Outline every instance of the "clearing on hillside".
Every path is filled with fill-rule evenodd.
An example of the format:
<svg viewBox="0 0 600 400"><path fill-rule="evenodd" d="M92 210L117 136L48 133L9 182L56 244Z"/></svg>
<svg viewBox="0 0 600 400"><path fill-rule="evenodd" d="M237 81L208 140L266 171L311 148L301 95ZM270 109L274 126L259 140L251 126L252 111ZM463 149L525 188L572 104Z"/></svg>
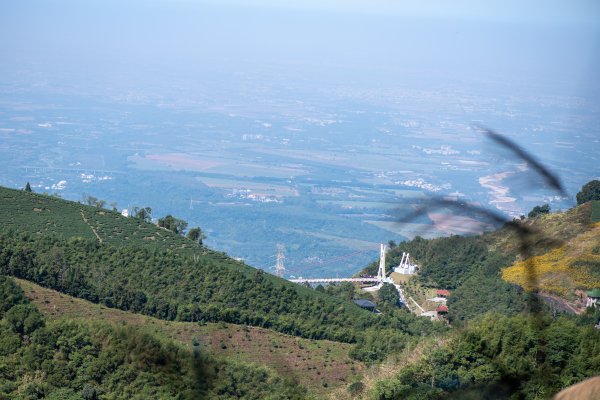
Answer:
<svg viewBox="0 0 600 400"><path fill-rule="evenodd" d="M15 279L32 303L43 313L49 317L55 318L79 319L137 326L161 337L170 339L191 347L194 339L198 340L204 349L215 356L255 363L268 366L284 377L292 378L318 394L323 394L346 385L362 373L365 368L363 364L350 358L348 354L353 345L323 340L313 340L300 338L274 332L263 328L222 323L200 323L167 321L110 308L66 295L21 279Z"/></svg>

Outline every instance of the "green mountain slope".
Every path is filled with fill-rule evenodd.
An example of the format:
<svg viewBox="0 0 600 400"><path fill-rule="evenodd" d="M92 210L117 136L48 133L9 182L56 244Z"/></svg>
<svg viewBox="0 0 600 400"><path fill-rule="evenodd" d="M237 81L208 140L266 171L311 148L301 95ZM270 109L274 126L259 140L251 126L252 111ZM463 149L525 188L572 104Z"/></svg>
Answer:
<svg viewBox="0 0 600 400"><path fill-rule="evenodd" d="M78 237L97 241L102 244L123 245L130 245L156 249L176 251L180 253L188 254L197 253L208 259L214 258L225 260L221 255L206 248L200 248L193 242L168 230L159 228L154 225L135 218L125 218L118 212L96 207L89 206L55 197L0 187L0 221L4 228L12 228L31 233L66 238ZM227 259L229 265L238 265L234 260Z"/></svg>
<svg viewBox="0 0 600 400"><path fill-rule="evenodd" d="M369 400L422 399L523 399L527 400L548 399L564 388L600 373L600 331L592 325L600 317L597 311L583 316L564 315L552 316L523 314L508 316L493 313L474 320L464 329L459 330L445 340L428 346L406 360L399 360L395 366L390 366L371 382L359 398Z"/></svg>
<svg viewBox="0 0 600 400"><path fill-rule="evenodd" d="M320 396L344 386L364 370L364 365L349 358L349 352L355 345L324 340L310 340L282 334L268 329L223 323L201 323L167 321L143 315L119 310L72 297L27 281L15 279L27 298L50 320L71 320L89 322L103 322L118 326L126 326L145 331L157 337L183 345L190 350L194 349L194 344L218 360L234 359L238 361L266 366L284 378L293 380L310 389L309 392Z"/></svg>
<svg viewBox="0 0 600 400"><path fill-rule="evenodd" d="M455 236L432 239L416 238L409 242L400 243L387 254L387 270L399 264L403 252L410 253L411 259L420 266L420 271L413 284L425 288L449 289L453 292L448 301L450 321L454 322L467 321L485 313L492 312L513 315L534 306L536 299L528 292L523 291L523 287L532 290L548 288L544 280L524 281L524 273L509 282L502 279L502 270L520 259L545 254L553 250L568 247L578 255L564 261L575 265L567 273L572 273L568 282L578 282L577 273L581 273L583 267L589 269L598 264L593 255L594 243L600 245L599 230L594 222L594 205L590 202L561 213L549 214L514 222L516 227L504 227L495 231L475 236ZM363 272L374 274L377 268L377 262L373 262ZM549 277L556 277L558 272L565 276L564 270L547 271ZM569 284L569 289L586 287ZM590 271L596 276L600 271Z"/></svg>
<svg viewBox="0 0 600 400"><path fill-rule="evenodd" d="M84 399L224 399L253 398L302 399L307 397L305 389L281 379L272 370L241 362L217 360L203 354L198 346L191 349L157 337L144 329L116 325L98 321L70 320L48 320L29 302L20 289L10 278L0 276L0 399L34 399L43 398L59 400Z"/></svg>
<svg viewBox="0 0 600 400"><path fill-rule="evenodd" d="M8 189L0 189L0 268L3 273L35 282L71 295L124 310L138 312L164 319L186 321L219 321L265 327L296 336L358 343L355 357L372 361L383 358L389 350L401 348L409 337L443 328L404 312L380 317L361 309L351 303L286 281L247 266L156 226L100 209L41 195ZM379 342L374 338L384 334L386 339Z"/></svg>
<svg viewBox="0 0 600 400"><path fill-rule="evenodd" d="M420 265L420 274L409 281L409 289L428 287L451 289L451 295L448 300L449 318L453 325L460 327L441 340L425 343L425 347L386 365L375 379L366 382L358 398L365 399L534 399L549 398L563 388L600 373L600 331L594 327L600 319L600 310L591 308L564 307L567 303L556 296L549 296L548 292L567 297L565 293L596 285L599 274L600 225L597 221L597 204L588 203L564 212L549 214L514 222L518 227L505 227L483 235L467 237L456 236L429 240L418 238L399 245L388 253L389 268L398 264L404 252L410 252L411 258ZM374 262L366 271L373 271L376 266ZM514 282L503 281L503 275Z"/></svg>

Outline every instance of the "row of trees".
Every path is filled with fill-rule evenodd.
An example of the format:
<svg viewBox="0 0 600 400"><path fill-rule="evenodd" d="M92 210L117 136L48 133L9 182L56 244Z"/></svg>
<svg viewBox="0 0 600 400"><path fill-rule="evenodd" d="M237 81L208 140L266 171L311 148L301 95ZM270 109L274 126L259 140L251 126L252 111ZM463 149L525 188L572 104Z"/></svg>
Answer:
<svg viewBox="0 0 600 400"><path fill-rule="evenodd" d="M90 195L84 195L83 198L83 203L93 207L104 208L106 207L107 203L106 201ZM117 211L117 203L113 201L110 205L111 210L113 211Z"/></svg>
<svg viewBox="0 0 600 400"><path fill-rule="evenodd" d="M157 226L171 231L179 235L185 236L191 240L198 243L199 245L203 245L203 241L206 237L201 228L197 226L186 231L188 226L188 222L182 219L173 216L169 214L157 220ZM134 206L131 211L131 217L150 223L152 222L152 207L142 207Z"/></svg>
<svg viewBox="0 0 600 400"><path fill-rule="evenodd" d="M173 217L171 214L166 216L158 219L158 226L169 230L175 233L180 235L184 235L188 224L185 220ZM188 230L186 235L189 239L198 243L202 246L203 241L206 237L202 231L200 227L195 227Z"/></svg>
<svg viewBox="0 0 600 400"><path fill-rule="evenodd" d="M157 224L158 226L169 230L179 235L185 236L201 245L206 237L200 227L195 227L186 232L189 223L184 220L177 218L169 214L166 216L157 220ZM134 206L131 210L131 217L150 223L152 222L152 207L142 207ZM84 203L88 205L103 208L106 206L106 201L97 198L93 196L88 195L84 197ZM117 211L117 203L111 203L112 210Z"/></svg>

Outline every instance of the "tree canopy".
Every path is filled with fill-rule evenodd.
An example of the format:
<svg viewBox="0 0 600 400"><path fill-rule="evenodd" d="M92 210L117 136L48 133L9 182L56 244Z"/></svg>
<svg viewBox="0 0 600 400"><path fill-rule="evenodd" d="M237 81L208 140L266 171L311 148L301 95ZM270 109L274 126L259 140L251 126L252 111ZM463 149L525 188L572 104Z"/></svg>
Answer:
<svg viewBox="0 0 600 400"><path fill-rule="evenodd" d="M0 230L0 272L32 281L67 294L119 309L141 313L168 320L216 322L220 321L264 327L288 334L314 339L327 339L358 344L353 355L358 359L370 362L381 360L390 352L402 349L412 336L447 329L399 309L382 316L376 316L349 302L283 280L244 266L224 256L201 257L197 254L176 253L172 250L100 243L96 240L79 238L62 239L54 237Z"/></svg>
<svg viewBox="0 0 600 400"><path fill-rule="evenodd" d="M150 222L152 218L152 208L150 207L145 207L141 208L136 206L137 207L133 207L132 212L132 217L148 222Z"/></svg>
<svg viewBox="0 0 600 400"><path fill-rule="evenodd" d="M539 215L546 214L550 213L551 208L550 208L549 204L545 204L541 206L536 206L528 213L528 217L531 218L537 217Z"/></svg>
<svg viewBox="0 0 600 400"><path fill-rule="evenodd" d="M518 315L509 317L499 314L489 314L473 322L467 329L452 337L446 344L423 351L424 356L415 363L404 366L393 376L379 381L367 398L380 399L495 399L534 399L549 398L563 388L600 372L600 332L580 317L559 316L555 318Z"/></svg>
<svg viewBox="0 0 600 400"><path fill-rule="evenodd" d="M203 244L203 240L207 237L206 236L203 232L200 227L195 227L193 228L192 228L188 231L187 236L189 239L194 241L201 245Z"/></svg>
<svg viewBox="0 0 600 400"><path fill-rule="evenodd" d="M100 208L104 208L106 205L106 201L90 195L84 195L83 197L84 203L90 206L92 206Z"/></svg>
<svg viewBox="0 0 600 400"><path fill-rule="evenodd" d="M176 218L169 214L166 216L158 219L158 226L169 230L177 234L182 235L187 227L188 223L182 219Z"/></svg>
<svg viewBox="0 0 600 400"><path fill-rule="evenodd" d="M596 200L600 200L600 180L592 180L583 186L580 192L576 194L577 204L580 205L589 201Z"/></svg>
<svg viewBox="0 0 600 400"><path fill-rule="evenodd" d="M261 366L230 360L215 359L201 351L197 345L190 349L164 338L160 338L140 327L113 325L108 322L91 322L79 319L72 320L62 319L47 320L28 300L12 279L0 275L0 399L35 399L42 398L58 400L93 399L197 399L201 398L230 400L241 398L257 399L270 398L276 393L278 399L305 399L306 388L282 379L273 371Z"/></svg>

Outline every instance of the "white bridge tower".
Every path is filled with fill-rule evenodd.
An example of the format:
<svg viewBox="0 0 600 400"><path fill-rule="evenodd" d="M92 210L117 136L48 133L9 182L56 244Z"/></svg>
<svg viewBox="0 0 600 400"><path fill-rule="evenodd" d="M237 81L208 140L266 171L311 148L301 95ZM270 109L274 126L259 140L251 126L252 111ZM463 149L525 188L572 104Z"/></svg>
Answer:
<svg viewBox="0 0 600 400"><path fill-rule="evenodd" d="M388 249L386 245L382 244L380 246L380 258L378 270L376 277L369 276L352 278L300 278L288 279L292 282L313 284L311 283L327 283L350 282L354 282L363 284L368 283L376 284L377 291L382 286L384 282L392 283L391 279L386 277L386 253ZM283 265L283 261L285 257L283 253L284 249L282 245L278 245L277 261L276 270L276 275L282 276L285 269Z"/></svg>
<svg viewBox="0 0 600 400"><path fill-rule="evenodd" d="M386 258L387 246L384 244L380 244L380 257L379 266L377 274L377 278L381 281L383 281L386 277L386 273L385 268Z"/></svg>

